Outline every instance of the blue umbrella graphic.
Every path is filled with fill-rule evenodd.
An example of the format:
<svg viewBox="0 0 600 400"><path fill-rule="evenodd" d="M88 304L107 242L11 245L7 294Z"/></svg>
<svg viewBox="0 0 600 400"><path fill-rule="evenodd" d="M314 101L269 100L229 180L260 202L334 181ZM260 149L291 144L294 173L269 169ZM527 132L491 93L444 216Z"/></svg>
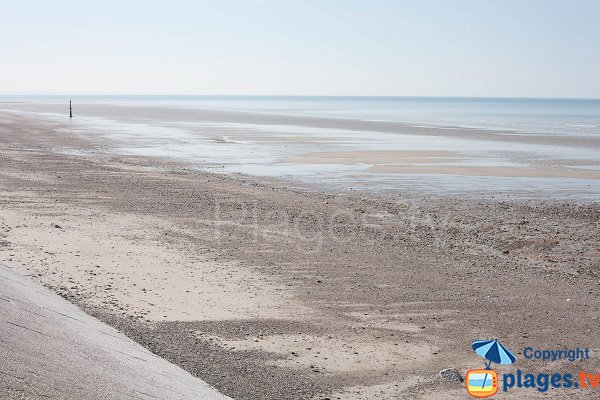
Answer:
<svg viewBox="0 0 600 400"><path fill-rule="evenodd" d="M472 342L471 347L478 355L486 359L486 369L491 369L490 367L492 362L500 364L513 364L516 360L516 356L500 343L497 339L492 340L477 340ZM485 374L482 388L486 386L487 374Z"/></svg>

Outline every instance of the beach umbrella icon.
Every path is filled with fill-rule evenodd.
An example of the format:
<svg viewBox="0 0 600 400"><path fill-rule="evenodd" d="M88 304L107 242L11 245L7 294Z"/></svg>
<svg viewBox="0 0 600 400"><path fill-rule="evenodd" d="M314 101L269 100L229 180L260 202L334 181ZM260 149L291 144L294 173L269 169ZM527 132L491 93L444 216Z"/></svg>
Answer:
<svg viewBox="0 0 600 400"><path fill-rule="evenodd" d="M471 347L477 354L487 360L486 365L486 370L489 370L492 362L499 364L513 364L516 360L516 356L500 343L497 339L492 340L477 340L472 342ZM488 376L487 372L483 378L482 388L485 387Z"/></svg>
<svg viewBox="0 0 600 400"><path fill-rule="evenodd" d="M516 360L516 356L500 343L497 339L492 340L477 340L472 342L471 347L478 355L489 361L486 364L486 368L489 369L492 362L500 364L513 364Z"/></svg>

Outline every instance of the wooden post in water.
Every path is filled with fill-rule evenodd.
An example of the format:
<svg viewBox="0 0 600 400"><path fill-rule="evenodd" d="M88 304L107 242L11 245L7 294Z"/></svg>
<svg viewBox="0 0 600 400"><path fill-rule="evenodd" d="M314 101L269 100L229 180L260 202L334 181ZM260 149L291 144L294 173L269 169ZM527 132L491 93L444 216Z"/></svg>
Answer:
<svg viewBox="0 0 600 400"><path fill-rule="evenodd" d="M69 117L71 118L73 117L72 108L72 101L70 98L69 105L69 113L70 113Z"/></svg>

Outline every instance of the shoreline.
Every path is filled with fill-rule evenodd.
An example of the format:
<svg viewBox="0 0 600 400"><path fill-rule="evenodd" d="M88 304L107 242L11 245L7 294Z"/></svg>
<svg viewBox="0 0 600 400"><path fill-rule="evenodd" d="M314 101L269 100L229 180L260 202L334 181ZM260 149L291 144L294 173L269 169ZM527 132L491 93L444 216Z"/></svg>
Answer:
<svg viewBox="0 0 600 400"><path fill-rule="evenodd" d="M517 349L531 343L558 344L568 342L597 349L600 345L593 337L599 321L592 318L599 302L596 270L600 260L600 205L596 202L576 204L553 201L502 201L359 192L332 193L290 189L274 181L185 171L185 164L148 157L94 155L91 159L53 152L61 146L93 150L97 144L32 120L13 123L0 122L0 188L0 259L124 332L149 349L237 399L376 398L380 392L389 397L464 398L464 387L438 381L437 371L452 366L460 370L479 365L467 350L471 339L502 335ZM598 359L578 363L590 370L599 369ZM536 370L540 365L523 361L523 365ZM493 317L482 322L478 312Z"/></svg>
<svg viewBox="0 0 600 400"><path fill-rule="evenodd" d="M595 202L600 196L598 155L589 149L599 144L595 136L524 135L532 144L514 143L513 135L504 135L499 131L489 138L486 130L456 130L454 136L439 128L415 134L409 125L394 123L388 128L397 133L356 132L351 129L337 131L301 125L303 117L288 115L262 116L256 113L250 115L258 118L256 125L240 123L232 124L210 119L215 111L132 106L91 105L92 112L68 122L58 114L25 113L13 111L1 113L12 126L27 126L29 121L37 119L40 126L52 128L75 141L53 149L64 154L86 157L110 157L155 160L157 165L163 165L166 159L179 171L214 173L240 177L240 181L271 182L276 185L323 192L372 191L388 195L394 195L482 200L488 199ZM273 125L272 117L291 118L295 125L285 126ZM170 122L180 111L188 118L200 119ZM239 117L239 112L222 111L229 119ZM153 120L152 110L162 110L163 117ZM345 119L350 128L365 121ZM138 113L129 117L124 108L136 108ZM95 114L101 115L106 112L105 117L88 117ZM439 140L447 144L434 143ZM396 150L385 150L382 146Z"/></svg>
<svg viewBox="0 0 600 400"><path fill-rule="evenodd" d="M600 195L600 159L594 150L600 143L596 134L574 131L523 133L463 128L457 129L430 128L392 121L364 121L358 114L354 118L308 117L291 113L267 114L255 111L223 111L151 105L79 104L76 118L68 121L61 112L62 104L28 104L21 107L13 107L12 119L43 118L62 133L97 143L99 152L136 157L159 157L193 165L200 169L229 174L240 173L254 176L262 180L287 178L305 185L319 185L326 189L413 192L431 196L452 194L469 197L551 199L580 199L595 201Z"/></svg>

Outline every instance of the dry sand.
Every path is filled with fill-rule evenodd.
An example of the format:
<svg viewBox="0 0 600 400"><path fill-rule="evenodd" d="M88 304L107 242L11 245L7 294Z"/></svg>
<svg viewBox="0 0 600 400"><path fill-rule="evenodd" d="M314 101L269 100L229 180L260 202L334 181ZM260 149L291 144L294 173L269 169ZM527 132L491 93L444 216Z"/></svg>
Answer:
<svg viewBox="0 0 600 400"><path fill-rule="evenodd" d="M527 345L549 348L588 346L597 355L600 251L600 205L551 202L497 202L446 198L432 199L404 194L332 193L322 190L294 190L277 182L199 173L187 165L153 158L110 156L99 151L106 143L94 143L24 117L2 114L0 120L0 259L122 331L157 354L178 365L236 399L363 399L466 398L463 386L439 381L437 371L451 366L463 371L483 364L468 347L472 339L498 337L517 353ZM549 366L562 372L600 369L599 357L588 360ZM521 369L540 370L544 365L519 359ZM86 150L88 157L65 154L68 149ZM516 391L505 398L522 398L523 393ZM590 398L589 393L574 393L574 398Z"/></svg>

